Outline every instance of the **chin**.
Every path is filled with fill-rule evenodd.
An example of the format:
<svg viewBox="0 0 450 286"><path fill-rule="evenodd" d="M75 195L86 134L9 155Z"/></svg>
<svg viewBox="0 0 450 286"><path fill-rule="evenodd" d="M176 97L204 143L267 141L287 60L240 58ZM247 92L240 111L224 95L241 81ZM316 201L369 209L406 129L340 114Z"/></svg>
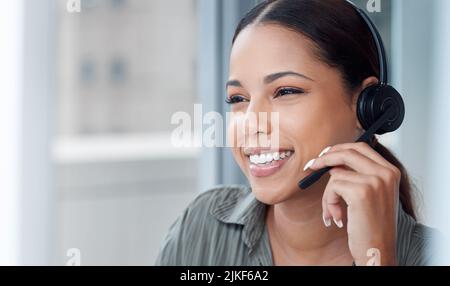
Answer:
<svg viewBox="0 0 450 286"><path fill-rule="evenodd" d="M277 186L270 186L270 184L257 184L250 181L251 188L253 193L258 200L259 201L267 205L275 205L283 202L290 199L298 190L294 184L294 188L286 186L280 186L278 183Z"/></svg>

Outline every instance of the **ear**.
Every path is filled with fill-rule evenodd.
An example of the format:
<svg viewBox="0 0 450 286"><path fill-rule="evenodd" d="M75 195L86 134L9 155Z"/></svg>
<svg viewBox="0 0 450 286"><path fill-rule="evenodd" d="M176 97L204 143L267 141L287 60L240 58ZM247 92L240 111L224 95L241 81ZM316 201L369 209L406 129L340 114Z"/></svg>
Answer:
<svg viewBox="0 0 450 286"><path fill-rule="evenodd" d="M369 77L364 80L361 85L355 92L352 97L352 109L355 115L356 115L357 105L358 100L359 96L363 90L371 86L377 85L379 82L379 81L376 77L372 76L373 77ZM361 133L362 135L363 129L361 125L357 116L356 116L357 126Z"/></svg>

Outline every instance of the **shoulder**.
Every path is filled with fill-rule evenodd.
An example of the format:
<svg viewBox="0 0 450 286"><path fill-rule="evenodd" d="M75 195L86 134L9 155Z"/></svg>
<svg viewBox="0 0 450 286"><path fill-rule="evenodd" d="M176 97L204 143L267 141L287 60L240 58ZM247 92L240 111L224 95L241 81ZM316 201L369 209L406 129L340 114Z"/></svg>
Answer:
<svg viewBox="0 0 450 286"><path fill-rule="evenodd" d="M442 239L442 234L436 229L417 222L408 215L404 214L407 223L403 223L401 229L398 230L399 240L397 245L398 247L399 264L409 266L422 266L434 264L437 258L436 243Z"/></svg>
<svg viewBox="0 0 450 286"><path fill-rule="evenodd" d="M239 185L220 185L215 187L204 192L196 197L188 206L186 210L188 211L190 215L213 215L217 213L221 209L232 209L242 199L250 192L249 188L245 186Z"/></svg>
<svg viewBox="0 0 450 286"><path fill-rule="evenodd" d="M230 214L237 204L250 192L248 187L239 185L219 185L200 194L190 203L171 226L162 244L156 263L156 265L188 265L211 264L203 257L205 254L204 248L206 244L211 244L219 234L221 237L233 235L234 229L234 237L239 237L238 230L225 223ZM230 242L234 239L230 237Z"/></svg>
<svg viewBox="0 0 450 286"><path fill-rule="evenodd" d="M409 249L408 260L408 265L415 265L419 266L432 265L437 261L437 251L436 244L443 239L443 234L436 229L419 223L416 223L413 230L411 237L411 241Z"/></svg>

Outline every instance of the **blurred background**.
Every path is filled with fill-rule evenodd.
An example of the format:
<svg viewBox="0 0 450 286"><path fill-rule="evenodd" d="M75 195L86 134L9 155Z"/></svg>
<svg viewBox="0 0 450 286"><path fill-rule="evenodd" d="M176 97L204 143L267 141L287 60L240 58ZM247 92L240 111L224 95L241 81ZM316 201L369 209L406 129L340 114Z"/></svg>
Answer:
<svg viewBox="0 0 450 286"><path fill-rule="evenodd" d="M224 102L231 37L240 18L260 0L80 0L78 10L76 0L5 1L0 9L0 265L66 265L72 260L74 251L79 254L81 265L152 265L168 227L195 196L217 184L248 184L226 148L199 148L183 149L171 147L170 135L176 126L171 124L171 116L179 110L193 114L195 103L202 103L204 113L210 111L227 112ZM417 187L416 202L421 222L437 228L446 235L450 235L449 211L450 191L448 179L450 156L450 129L449 125L450 99L446 85L450 80L450 0L380 0L383 12L370 14L383 36L390 60L391 82L404 95L407 111L404 126L396 134L385 135L381 139L404 163ZM447 245L436 245L440 249L437 263L450 265L450 251ZM353 1L365 9L368 0Z"/></svg>

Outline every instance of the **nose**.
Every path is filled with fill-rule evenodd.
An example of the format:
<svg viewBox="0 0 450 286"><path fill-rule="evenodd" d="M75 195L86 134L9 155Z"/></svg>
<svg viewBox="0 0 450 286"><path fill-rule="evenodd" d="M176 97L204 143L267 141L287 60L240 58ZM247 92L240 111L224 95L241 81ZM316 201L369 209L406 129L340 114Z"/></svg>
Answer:
<svg viewBox="0 0 450 286"><path fill-rule="evenodd" d="M270 136L272 132L272 107L269 101L265 99L256 99L251 101L249 105L246 113L245 122L245 127L247 142L258 142L257 146L261 146L262 141L264 136Z"/></svg>

